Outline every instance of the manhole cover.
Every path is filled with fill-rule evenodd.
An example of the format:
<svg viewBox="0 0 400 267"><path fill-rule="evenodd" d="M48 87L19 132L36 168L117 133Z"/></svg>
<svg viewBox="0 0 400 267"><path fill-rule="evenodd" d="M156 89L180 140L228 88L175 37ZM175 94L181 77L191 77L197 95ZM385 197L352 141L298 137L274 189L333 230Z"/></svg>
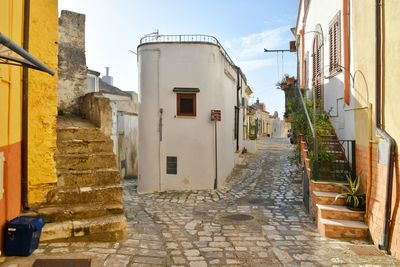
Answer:
<svg viewBox="0 0 400 267"><path fill-rule="evenodd" d="M231 214L233 215L229 215L222 217L227 220L240 221L246 221L253 220L254 218L253 216L245 214Z"/></svg>
<svg viewBox="0 0 400 267"><path fill-rule="evenodd" d="M262 204L265 200L266 199L253 198L255 199L250 199L249 198L248 203L253 204Z"/></svg>
<svg viewBox="0 0 400 267"><path fill-rule="evenodd" d="M350 249L357 254L363 256L381 256L384 254L375 247L373 246L367 246L363 245L365 246L351 246Z"/></svg>

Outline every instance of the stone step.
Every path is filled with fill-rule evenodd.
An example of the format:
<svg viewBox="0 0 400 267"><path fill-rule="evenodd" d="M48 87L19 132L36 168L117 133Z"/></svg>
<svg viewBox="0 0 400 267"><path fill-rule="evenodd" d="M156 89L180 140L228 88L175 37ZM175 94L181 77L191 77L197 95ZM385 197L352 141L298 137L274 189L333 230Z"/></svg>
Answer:
<svg viewBox="0 0 400 267"><path fill-rule="evenodd" d="M113 143L111 139L97 140L85 140L73 139L71 140L59 140L57 143L57 150L59 154L84 154L102 152L113 152Z"/></svg>
<svg viewBox="0 0 400 267"><path fill-rule="evenodd" d="M73 170L57 169L57 174L58 178L57 185L60 186L65 186L69 187L74 186L80 187L95 186L100 186L118 184L120 183L120 173L118 169L114 168L109 168L107 169L80 170Z"/></svg>
<svg viewBox="0 0 400 267"><path fill-rule="evenodd" d="M336 220L319 218L318 223L318 230L320 234L327 237L338 238L364 238L368 237L369 233L368 225L363 222L356 221L342 220Z"/></svg>
<svg viewBox="0 0 400 267"><path fill-rule="evenodd" d="M321 146L322 146L321 150L324 151L330 150L337 151L342 151L342 148L340 144L338 143L336 144L332 142L328 143L322 143Z"/></svg>
<svg viewBox="0 0 400 267"><path fill-rule="evenodd" d="M335 199L338 194L339 193L331 192L327 192L313 191L313 196L314 204L336 205L343 205L345 204L345 200L343 197L339 197L336 201Z"/></svg>
<svg viewBox="0 0 400 267"><path fill-rule="evenodd" d="M87 219L79 220L66 221L58 223L46 223L42 230L40 241L60 242L65 241L71 242L78 241L88 241L111 242L125 239L126 235L126 219L124 215L112 215L110 216L104 216Z"/></svg>
<svg viewBox="0 0 400 267"><path fill-rule="evenodd" d="M47 203L52 204L67 204L90 203L97 203L118 202L122 202L122 187L119 185L111 185L113 186L91 187L58 187L48 192L47 197Z"/></svg>
<svg viewBox="0 0 400 267"><path fill-rule="evenodd" d="M345 170L320 170L318 174L322 181L330 181L327 179L325 178L329 177L333 177L329 180L334 180L346 181L346 176L351 174L351 171Z"/></svg>
<svg viewBox="0 0 400 267"><path fill-rule="evenodd" d="M72 126L74 127L57 128L57 139L58 141L69 140L80 140L87 141L100 140L98 141L104 140L108 140L109 138L103 134L99 128L93 127L78 127Z"/></svg>
<svg viewBox="0 0 400 267"><path fill-rule="evenodd" d="M343 188L340 186L344 186L347 185L346 183L333 181L311 181L311 188L313 191L328 192L335 192L335 193L339 192L343 192Z"/></svg>
<svg viewBox="0 0 400 267"><path fill-rule="evenodd" d="M48 223L67 221L74 220L86 219L96 217L111 215L124 214L123 205L119 202L108 202L106 203L93 203L73 205L54 205L37 207L33 208L36 213L44 218L45 222Z"/></svg>
<svg viewBox="0 0 400 267"><path fill-rule="evenodd" d="M54 158L56 159L57 169L83 170L91 169L110 168L117 168L116 156L112 153L100 152L102 153L86 154L55 154Z"/></svg>
<svg viewBox="0 0 400 267"><path fill-rule="evenodd" d="M326 219L343 220L359 221L363 222L364 220L364 212L362 211L355 211L351 210L345 206L335 205L331 205L317 204L318 212L318 218Z"/></svg>
<svg viewBox="0 0 400 267"><path fill-rule="evenodd" d="M322 140L326 140L328 139L333 140L337 140L337 139L336 135L332 134L325 134L327 135L322 135L318 137Z"/></svg>
<svg viewBox="0 0 400 267"><path fill-rule="evenodd" d="M332 154L334 154L336 156L343 154L343 151L341 150L325 150L325 152Z"/></svg>

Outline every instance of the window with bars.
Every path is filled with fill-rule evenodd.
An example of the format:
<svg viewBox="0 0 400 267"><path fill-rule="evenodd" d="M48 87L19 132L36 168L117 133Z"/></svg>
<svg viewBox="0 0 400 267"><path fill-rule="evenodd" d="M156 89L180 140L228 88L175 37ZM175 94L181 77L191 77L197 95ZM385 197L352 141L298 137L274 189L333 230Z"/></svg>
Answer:
<svg viewBox="0 0 400 267"><path fill-rule="evenodd" d="M341 17L340 14L340 10L331 21L329 25L329 69L330 75L332 75L340 71L341 71L341 34L340 21Z"/></svg>
<svg viewBox="0 0 400 267"><path fill-rule="evenodd" d="M166 159L167 159L166 166L166 172L167 174L171 174L176 175L177 173L177 157L169 156L167 156Z"/></svg>

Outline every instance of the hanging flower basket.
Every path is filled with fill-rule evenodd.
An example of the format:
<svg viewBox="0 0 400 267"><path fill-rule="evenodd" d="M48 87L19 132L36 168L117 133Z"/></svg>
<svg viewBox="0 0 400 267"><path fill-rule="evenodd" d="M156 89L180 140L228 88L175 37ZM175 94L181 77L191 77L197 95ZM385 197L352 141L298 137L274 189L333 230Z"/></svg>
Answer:
<svg viewBox="0 0 400 267"><path fill-rule="evenodd" d="M294 77L289 77L287 80L287 84L289 85L293 85L295 82L295 81Z"/></svg>

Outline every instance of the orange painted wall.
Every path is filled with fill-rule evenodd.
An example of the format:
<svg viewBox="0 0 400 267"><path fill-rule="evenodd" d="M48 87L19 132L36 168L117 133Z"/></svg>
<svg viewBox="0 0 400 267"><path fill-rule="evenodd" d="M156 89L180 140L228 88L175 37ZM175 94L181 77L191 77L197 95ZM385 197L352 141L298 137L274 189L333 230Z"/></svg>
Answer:
<svg viewBox="0 0 400 267"><path fill-rule="evenodd" d="M21 208L21 142L4 147L0 147L0 152L4 152L5 157L6 161L4 172L4 189L5 193L3 197L0 201L0 227L1 233L0 246L2 246L3 234L4 233L3 228L6 221L11 219L19 215Z"/></svg>
<svg viewBox="0 0 400 267"><path fill-rule="evenodd" d="M361 174L363 183L362 185L364 193L366 192L368 180L371 184L371 188L369 196L368 215L367 220L369 227L371 237L375 244L379 244L381 240L381 236L384 223L384 216L386 193L386 175L387 167L379 164L378 161L378 154L377 145L374 143L370 155L368 146L357 145L356 150L356 155L357 173ZM400 161L397 154L397 159L394 170L393 192L392 197L392 227L391 238L389 241L390 252L396 257L400 258L400 216L399 212L400 198ZM372 172L371 178L369 176L369 163L371 160Z"/></svg>

